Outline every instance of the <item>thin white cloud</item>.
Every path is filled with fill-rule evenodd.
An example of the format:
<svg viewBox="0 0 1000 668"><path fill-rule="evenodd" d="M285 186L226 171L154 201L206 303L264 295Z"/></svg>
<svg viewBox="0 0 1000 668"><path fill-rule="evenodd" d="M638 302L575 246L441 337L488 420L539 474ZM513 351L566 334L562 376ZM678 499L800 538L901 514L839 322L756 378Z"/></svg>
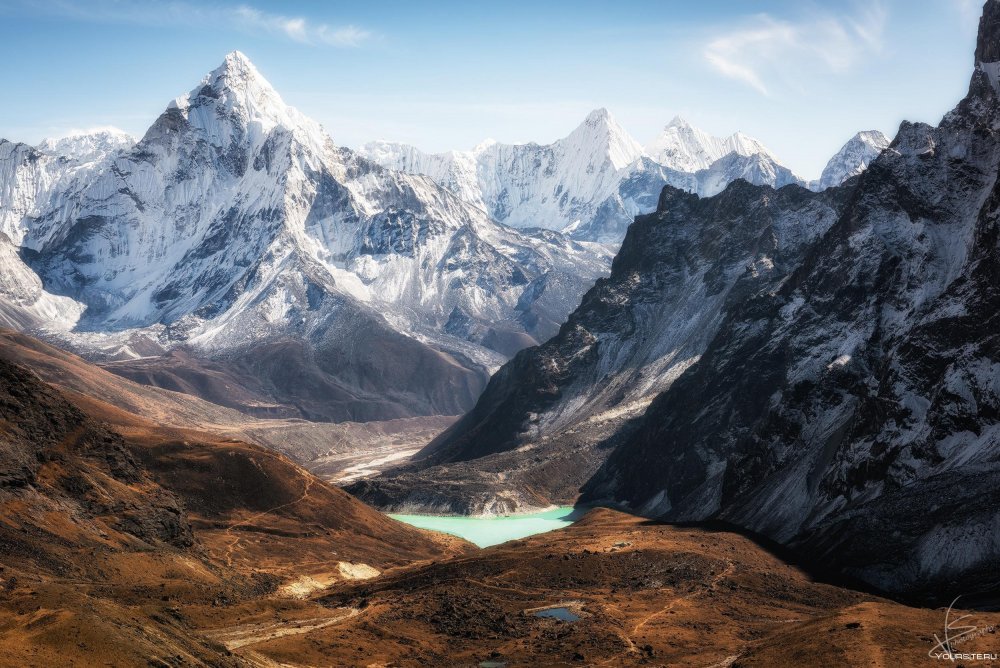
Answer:
<svg viewBox="0 0 1000 668"><path fill-rule="evenodd" d="M245 28L279 34L299 43L314 45L325 45L344 48L354 48L360 46L372 37L371 32L352 25L338 26L331 26L327 24L314 24L301 17L288 17L264 12L249 6L243 5L231 10L222 10L232 12L239 23Z"/></svg>
<svg viewBox="0 0 1000 668"><path fill-rule="evenodd" d="M228 26L245 33L276 35L301 44L342 48L358 48L376 36L370 31L351 24L335 25L314 22L304 17L283 15L266 12L249 5L201 5L183 1L161 2L150 0L91 0L84 2L69 2L65 0L55 0L42 4L31 3L26 0L0 0L0 12L13 9L82 21L101 23L130 23L142 25L176 25L210 27Z"/></svg>
<svg viewBox="0 0 1000 668"><path fill-rule="evenodd" d="M358 47L373 37L371 32L352 25L348 25L340 28L332 29L327 26L320 26L316 32L320 41L336 46L347 47Z"/></svg>
<svg viewBox="0 0 1000 668"><path fill-rule="evenodd" d="M776 19L766 14L756 16L749 24L713 37L704 45L703 54L709 65L723 76L740 82L765 95L772 94L774 86L780 83L793 88L800 88L803 82L817 74L846 72L863 62L866 58L882 49L887 12L883 4L875 2L850 17L827 14L813 15L797 22Z"/></svg>

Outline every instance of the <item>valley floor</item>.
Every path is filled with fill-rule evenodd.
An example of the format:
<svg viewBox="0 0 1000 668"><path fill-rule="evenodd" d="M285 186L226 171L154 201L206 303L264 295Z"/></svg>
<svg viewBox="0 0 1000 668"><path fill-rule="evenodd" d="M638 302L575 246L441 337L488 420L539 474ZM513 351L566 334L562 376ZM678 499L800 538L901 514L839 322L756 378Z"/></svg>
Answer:
<svg viewBox="0 0 1000 668"><path fill-rule="evenodd" d="M193 426L171 427L145 416L146 409L217 420L202 404L183 403L176 395L144 389L35 341L1 336L0 428L0 557L0 666L285 666L434 667L601 666L896 666L941 665L929 655L945 636L945 611L910 607L872 595L818 582L747 537L723 531L672 526L597 508L569 527L482 549L453 536L419 530L386 517L274 451ZM952 612L978 629L954 646L964 652L996 653L1000 613ZM387 449L369 454L343 451L355 471L375 469L393 454ZM390 431L399 446L413 433L439 424L396 424ZM303 426L291 422L278 433L297 434Z"/></svg>
<svg viewBox="0 0 1000 668"><path fill-rule="evenodd" d="M276 661L324 665L355 665L660 666L851 666L935 665L928 653L943 633L945 611L911 608L881 598L817 582L744 537L732 533L667 526L599 508L569 528L509 543L445 562L409 569L363 583L339 585L315 600L335 609L361 609L338 626L298 638L263 642L255 650ZM551 607L566 607L581 618L574 623L539 617L533 613ZM995 634L969 641L962 651L998 651ZM1000 622L999 614L976 613L968 620L983 628Z"/></svg>
<svg viewBox="0 0 1000 668"><path fill-rule="evenodd" d="M261 560L251 570L261 582L270 577L285 584L212 599L211 573L192 563L190 572L130 572L131 585L49 579L14 584L0 605L0 664L16 666L86 665L397 666L896 666L941 665L927 654L944 634L945 611L911 608L884 599L814 581L744 537L730 533L662 525L599 508L569 528L453 558L380 572L362 564L328 561ZM239 572L248 573L244 552L260 555L261 541L231 525L226 531L201 531L215 562L233 562ZM995 634L989 632L961 646L961 651L996 652ZM580 618L572 623L538 616L539 610L562 607ZM970 620L982 629L1000 623L1000 613L974 613ZM154 656L122 649L135 635L157 650ZM167 624L167 630L142 625L143 615ZM987 661L964 665L995 665Z"/></svg>

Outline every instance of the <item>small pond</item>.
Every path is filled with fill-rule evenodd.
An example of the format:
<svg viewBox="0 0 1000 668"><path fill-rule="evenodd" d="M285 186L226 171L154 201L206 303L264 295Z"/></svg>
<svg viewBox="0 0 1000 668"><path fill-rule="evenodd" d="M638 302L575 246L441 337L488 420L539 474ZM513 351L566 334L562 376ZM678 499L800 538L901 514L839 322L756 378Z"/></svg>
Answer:
<svg viewBox="0 0 1000 668"><path fill-rule="evenodd" d="M580 619L579 615L572 612L569 608L563 607L553 607L535 611L533 614L538 617L552 618L566 622L574 622Z"/></svg>

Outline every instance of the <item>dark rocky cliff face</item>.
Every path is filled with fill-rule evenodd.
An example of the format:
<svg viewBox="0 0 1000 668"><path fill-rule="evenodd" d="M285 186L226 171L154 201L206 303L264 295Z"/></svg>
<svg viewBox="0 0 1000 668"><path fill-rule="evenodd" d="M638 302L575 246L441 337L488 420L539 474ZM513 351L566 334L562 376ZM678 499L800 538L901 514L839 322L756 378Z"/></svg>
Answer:
<svg viewBox="0 0 1000 668"><path fill-rule="evenodd" d="M705 349L726 313L752 296L775 289L801 261L807 248L836 220L851 190L834 189L818 194L794 185L778 190L737 180L718 197L703 199L668 186L662 192L656 213L636 218L614 262L610 278L600 279L552 340L522 352L495 374L474 409L424 450L414 465L382 479L355 484L350 491L381 507L476 512L491 508L498 497L503 510L574 500L580 485L593 473L654 396L671 384Z"/></svg>
<svg viewBox="0 0 1000 668"><path fill-rule="evenodd" d="M1000 62L1000 3L989 0L984 5L983 15L980 22L975 58L977 63L987 63Z"/></svg>
<svg viewBox="0 0 1000 668"><path fill-rule="evenodd" d="M657 212L633 223L608 280L600 280L552 341L521 353L495 375L474 410L424 450L422 460L391 476L360 483L353 490L381 506L456 510L515 509L521 504L571 500L582 471L606 461L583 489L583 502L616 504L642 514L674 521L721 520L764 534L816 561L890 591L949 599L997 587L995 565L1000 557L1000 488L1000 327L1000 101L1000 1L985 6L969 95L935 127L904 122L893 144L861 176L819 196L792 186L776 191L736 182L716 198L701 199L666 187ZM646 412L628 413L655 395Z"/></svg>
<svg viewBox="0 0 1000 668"><path fill-rule="evenodd" d="M433 461L462 461L518 447L536 439L541 431L551 432L649 393L660 379L700 353L710 337L719 311L778 281L797 261L802 246L835 220L841 198L837 192L819 196L796 186L779 191L738 181L717 198L703 200L668 186L661 196L657 212L636 220L615 260L610 279L601 279L553 340L521 353L494 376L476 408L425 452Z"/></svg>
<svg viewBox="0 0 1000 668"><path fill-rule="evenodd" d="M1000 256L998 225L1000 214L1000 118L993 61L1000 59L1000 3L991 0L985 7L970 94L936 127L904 123L895 141L860 178L841 217L808 254L801 266L774 292L756 294L728 315L699 361L652 403L638 431L616 451L585 489L584 500L617 502L649 515L675 520L723 519L764 534L887 590L949 597L996 587L995 565L1000 557L1000 492L995 483L1000 466Z"/></svg>

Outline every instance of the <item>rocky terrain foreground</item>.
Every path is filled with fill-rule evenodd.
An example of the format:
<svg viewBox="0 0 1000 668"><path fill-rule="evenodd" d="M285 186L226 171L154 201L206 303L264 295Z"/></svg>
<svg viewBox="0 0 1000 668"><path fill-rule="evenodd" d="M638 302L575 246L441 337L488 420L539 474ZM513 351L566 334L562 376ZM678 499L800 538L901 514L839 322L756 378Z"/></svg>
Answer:
<svg viewBox="0 0 1000 668"><path fill-rule="evenodd" d="M429 565L397 570L375 579L337 584L305 603L281 609L286 626L302 632L271 638L263 637L235 651L284 665L396 666L838 666L935 665L928 653L943 634L944 611L908 607L874 596L818 582L748 538L729 532L669 526L598 508L571 527ZM961 651L991 651L996 635L990 634L966 644ZM570 622L538 616L537 612L563 608L579 620ZM985 627L1000 620L997 613L973 613L972 622ZM343 614L343 620L320 628L306 628L324 615ZM253 619L263 627L276 622L273 616ZM237 629L215 631L236 638Z"/></svg>
<svg viewBox="0 0 1000 668"><path fill-rule="evenodd" d="M0 339L0 666L243 666L874 665L927 663L944 625L944 611L915 608L818 580L747 537L708 528L679 528L602 509L593 510L570 528L482 550L458 539L399 524L318 479L279 454L210 431L161 425L121 407L131 396L129 382L19 335ZM994 634L984 634L962 648L991 652ZM971 618L981 629L1000 622L1000 614L975 612ZM555 607L575 622L545 617ZM177 410L195 410L175 397ZM34 368L58 384L43 383Z"/></svg>
<svg viewBox="0 0 1000 668"><path fill-rule="evenodd" d="M247 665L187 620L191 611L204 609L205 618L221 622L270 610L277 601L293 599L336 579L366 576L420 560L439 559L474 549L460 540L417 530L392 520L315 477L276 452L202 431L164 427L94 397L59 391L41 381L30 368L0 359L0 620L0 665ZM31 355L5 340L0 358ZM100 380L103 372L91 366L90 380Z"/></svg>

